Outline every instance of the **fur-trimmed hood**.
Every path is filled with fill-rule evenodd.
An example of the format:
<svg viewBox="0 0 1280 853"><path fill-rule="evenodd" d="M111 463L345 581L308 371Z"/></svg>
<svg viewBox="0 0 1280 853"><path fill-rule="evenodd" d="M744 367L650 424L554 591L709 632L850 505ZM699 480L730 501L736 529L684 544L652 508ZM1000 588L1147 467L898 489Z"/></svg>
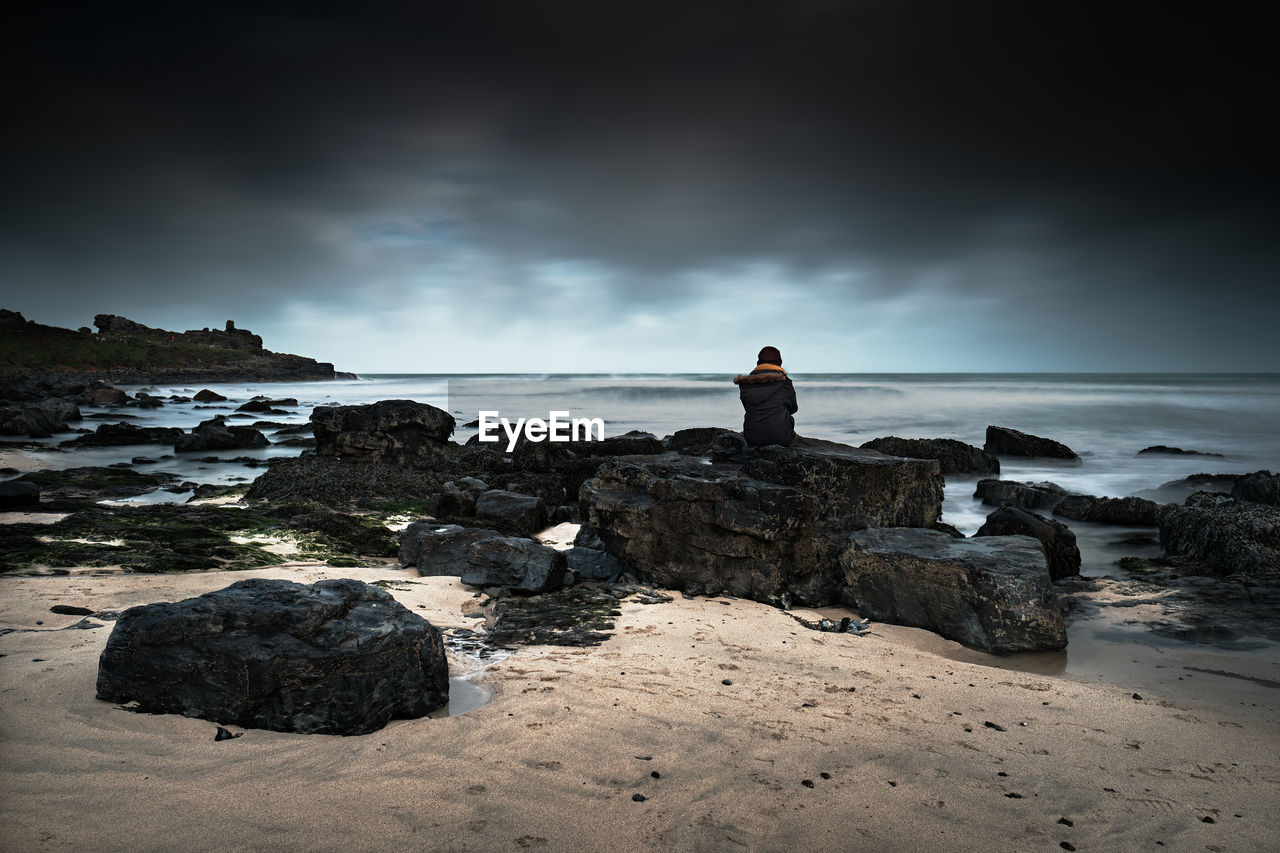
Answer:
<svg viewBox="0 0 1280 853"><path fill-rule="evenodd" d="M786 381L789 378L785 372L781 371L771 371L735 376L733 380L734 384L739 385L751 385Z"/></svg>

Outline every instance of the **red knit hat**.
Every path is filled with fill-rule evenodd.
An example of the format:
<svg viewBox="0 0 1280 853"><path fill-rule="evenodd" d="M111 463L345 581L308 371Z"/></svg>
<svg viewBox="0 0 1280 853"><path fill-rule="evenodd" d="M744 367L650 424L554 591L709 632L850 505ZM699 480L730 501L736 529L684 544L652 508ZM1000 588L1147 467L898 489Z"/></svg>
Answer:
<svg viewBox="0 0 1280 853"><path fill-rule="evenodd" d="M757 364L770 364L782 366L782 358L780 352L777 348L770 346L766 346L760 350L757 359Z"/></svg>

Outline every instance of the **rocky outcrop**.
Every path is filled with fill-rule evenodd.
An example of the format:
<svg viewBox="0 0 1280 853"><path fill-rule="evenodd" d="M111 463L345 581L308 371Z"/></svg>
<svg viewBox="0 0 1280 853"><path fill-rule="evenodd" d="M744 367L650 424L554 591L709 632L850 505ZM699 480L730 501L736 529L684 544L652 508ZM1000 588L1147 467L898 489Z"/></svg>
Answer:
<svg viewBox="0 0 1280 853"><path fill-rule="evenodd" d="M973 648L998 653L1062 649L1067 641L1060 605L1053 592L1044 553L1038 540L1025 536L994 536L960 540L929 530L881 528L857 532L848 536L848 545L839 558L853 600L864 618L924 628Z"/></svg>
<svg viewBox="0 0 1280 853"><path fill-rule="evenodd" d="M843 584L835 559L848 531L882 525L929 526L939 519L943 482L935 461L901 459L829 442L810 442L805 446L759 448L746 452L738 461L716 462L670 452L656 457L622 457L603 464L581 490L581 513L598 533L602 547L646 581L691 592L724 593L771 603L827 604L838 600Z"/></svg>
<svg viewBox="0 0 1280 853"><path fill-rule="evenodd" d="M922 459L932 459L938 461L943 474L998 474L1000 470L999 460L992 453L954 439L908 439L889 436L874 439L862 444L861 448L870 449L893 456Z"/></svg>
<svg viewBox="0 0 1280 853"><path fill-rule="evenodd" d="M418 470L395 464L376 462L351 462L330 457L303 456L273 461L267 471L255 479L245 497L250 500L311 501L330 507L344 507L387 498L429 500L437 486L436 481Z"/></svg>
<svg viewBox="0 0 1280 853"><path fill-rule="evenodd" d="M1056 581L1062 578L1080 574L1081 556L1074 533L1064 524L1032 512L1005 505L989 514L983 525L974 535L978 537L1020 535L1031 536L1040 542L1045 554L1051 579Z"/></svg>
<svg viewBox="0 0 1280 853"><path fill-rule="evenodd" d="M387 400L367 405L316 407L310 417L316 440L316 451L319 455L337 457L354 461L374 461L431 468L440 466L451 454L451 448L457 448L447 442L455 427L454 418L445 411L430 405L407 400Z"/></svg>
<svg viewBox="0 0 1280 853"><path fill-rule="evenodd" d="M122 422L113 424L107 423L99 425L95 431L61 443L61 446L86 447L121 446L148 444L157 444L174 445L183 435L183 430L179 428L141 427Z"/></svg>
<svg viewBox="0 0 1280 853"><path fill-rule="evenodd" d="M35 483L23 481L0 482L0 509L9 510L38 505L40 501L40 487Z"/></svg>
<svg viewBox="0 0 1280 853"><path fill-rule="evenodd" d="M1280 575L1280 508L1246 501L1234 501L1217 507L1168 505L1162 508L1159 520L1161 546L1183 571L1216 575L1247 574Z"/></svg>
<svg viewBox="0 0 1280 853"><path fill-rule="evenodd" d="M1233 484L1231 495L1235 500L1247 501L1274 506L1280 505L1280 474L1275 474L1267 470L1261 470L1243 476Z"/></svg>
<svg viewBox="0 0 1280 853"><path fill-rule="evenodd" d="M1013 506L1020 509L1042 509L1052 511L1070 492L1052 482L1032 483L1023 483L990 478L981 480L977 483L973 497L979 498L984 505L995 506Z"/></svg>
<svg viewBox="0 0 1280 853"><path fill-rule="evenodd" d="M219 402L227 401L227 397L208 389L203 389L194 395L192 399L196 402L202 403Z"/></svg>
<svg viewBox="0 0 1280 853"><path fill-rule="evenodd" d="M1222 458L1223 454L1190 450L1186 450L1181 448L1161 445L1147 447L1139 451L1137 455L1166 455L1189 456L1214 457Z"/></svg>
<svg viewBox="0 0 1280 853"><path fill-rule="evenodd" d="M1052 509L1055 514L1072 520L1121 525L1155 526L1159 521L1162 506L1151 501L1136 497L1111 498L1082 495L1069 495Z"/></svg>
<svg viewBox="0 0 1280 853"><path fill-rule="evenodd" d="M377 731L392 719L420 717L448 702L448 669L439 631L380 589L354 580L327 580L308 586L281 580L250 579L184 602L145 605L128 609L118 619L99 661L97 698L120 703L136 702L141 712L180 714L226 724L288 732L357 735Z"/></svg>
<svg viewBox="0 0 1280 853"><path fill-rule="evenodd" d="M267 447L270 442L263 433L253 427L228 425L223 415L200 423L190 434L179 433L174 440L174 451L181 452Z"/></svg>
<svg viewBox="0 0 1280 853"><path fill-rule="evenodd" d="M481 494L490 490L490 486L484 481L474 477L463 477L456 481L447 481L441 487L439 492L432 497L429 506L430 515L438 518L449 517L470 517L476 515L476 503Z"/></svg>
<svg viewBox="0 0 1280 853"><path fill-rule="evenodd" d="M586 580L600 580L611 581L627 571L627 567L611 554L604 550L604 545L595 529L590 524L584 523L580 525L572 548L565 552L568 570L576 577Z"/></svg>
<svg viewBox="0 0 1280 853"><path fill-rule="evenodd" d="M998 456L1041 457L1065 459L1079 461L1078 455L1067 446L1054 440L1033 435L1009 428L989 425L986 430L985 451Z"/></svg>
<svg viewBox="0 0 1280 853"><path fill-rule="evenodd" d="M78 331L34 323L16 312L5 311L0 320L5 336L14 340L16 356L0 372L0 386L36 382L49 385L83 384L89 378L107 379L120 384L145 384L155 382L220 382L329 380L342 377L330 365L306 357L264 350L261 337L227 322L225 330L202 329L179 333L150 327L116 315L98 315L94 321L100 331L95 336L86 328ZM121 393L104 398L98 404L123 405ZM55 370L43 366L50 364L62 365Z"/></svg>
<svg viewBox="0 0 1280 853"><path fill-rule="evenodd" d="M69 431L68 421L81 421L81 414L78 407L70 401L59 399L48 399L24 405L0 408L0 435L16 435L37 438L49 437L54 434Z"/></svg>

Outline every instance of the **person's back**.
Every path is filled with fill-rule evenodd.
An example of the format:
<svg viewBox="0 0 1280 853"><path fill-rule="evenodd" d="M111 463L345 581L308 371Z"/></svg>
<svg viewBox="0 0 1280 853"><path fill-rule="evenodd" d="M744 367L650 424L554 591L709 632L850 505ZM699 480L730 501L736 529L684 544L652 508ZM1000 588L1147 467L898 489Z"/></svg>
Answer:
<svg viewBox="0 0 1280 853"><path fill-rule="evenodd" d="M765 347L759 353L756 367L750 374L736 376L733 381L740 388L740 399L744 408L743 437L750 446L761 446L773 444L790 445L795 437L793 415L798 409L793 383L782 368L780 351L773 347Z"/></svg>

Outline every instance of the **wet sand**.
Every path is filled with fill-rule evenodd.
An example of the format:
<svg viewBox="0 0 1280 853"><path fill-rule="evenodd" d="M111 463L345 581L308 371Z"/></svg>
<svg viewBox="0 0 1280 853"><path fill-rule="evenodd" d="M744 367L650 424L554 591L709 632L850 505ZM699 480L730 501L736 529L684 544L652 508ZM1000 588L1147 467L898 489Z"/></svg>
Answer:
<svg viewBox="0 0 1280 853"><path fill-rule="evenodd" d="M298 566L232 574L124 575L84 569L68 577L0 578L0 628L17 630L0 637L0 806L4 850L581 850L939 850L1128 849L1280 849L1275 813L1280 804L1280 691L1260 689L1256 701L1217 689L1187 691L1185 681L1136 688L1057 675L1004 670L946 657L911 629L880 626L864 637L808 631L782 611L742 600L675 597L669 604L623 603L614 638L594 649L525 648L493 664L455 656L451 673L492 691L490 702L463 715L394 722L377 734L347 738L245 730L241 737L216 743L214 723L175 716L137 715L93 698L97 659L111 628L72 629L81 617L51 615L54 603L108 609L199 594L245 577L399 579L390 592L438 626L474 626L472 592L449 578L418 578L413 570Z"/></svg>

